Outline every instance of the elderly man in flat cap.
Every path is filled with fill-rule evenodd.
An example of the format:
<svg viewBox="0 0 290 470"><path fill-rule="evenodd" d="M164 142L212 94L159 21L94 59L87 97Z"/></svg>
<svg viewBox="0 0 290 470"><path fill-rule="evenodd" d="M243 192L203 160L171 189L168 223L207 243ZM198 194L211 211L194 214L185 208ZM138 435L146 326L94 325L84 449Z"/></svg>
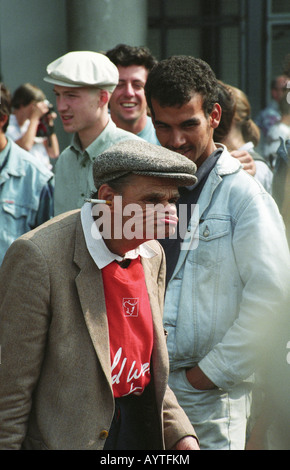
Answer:
<svg viewBox="0 0 290 470"><path fill-rule="evenodd" d="M92 169L93 161L103 152L113 144L130 139L140 139L133 134L117 127L110 118L108 111L108 103L119 79L118 69L105 55L90 51L74 51L68 53L49 64L47 68L47 75L44 80L54 85L54 92L56 96L57 109L65 131L74 134L72 142L59 156L55 169L55 178L54 209L56 215L72 209L80 208L83 204L84 198L89 196L90 192L95 189L92 177Z"/></svg>
<svg viewBox="0 0 290 470"><path fill-rule="evenodd" d="M2 350L2 363L0 367L0 449L116 449L121 450L148 449L199 449L194 430L167 384L168 374L168 358L162 318L165 277L165 263L163 251L156 238L163 220L165 237L171 233L177 222L175 207L179 187L195 183L195 164L185 157L158 146L144 142L127 141L113 146L100 156L101 165L94 163L94 180L98 193L81 208L58 216L39 228L22 236L9 248L0 271L0 342ZM128 230L130 210L138 213L138 225L146 226L147 213L153 226L150 230ZM111 216L111 236L100 235ZM157 217L151 217L155 206Z"/></svg>

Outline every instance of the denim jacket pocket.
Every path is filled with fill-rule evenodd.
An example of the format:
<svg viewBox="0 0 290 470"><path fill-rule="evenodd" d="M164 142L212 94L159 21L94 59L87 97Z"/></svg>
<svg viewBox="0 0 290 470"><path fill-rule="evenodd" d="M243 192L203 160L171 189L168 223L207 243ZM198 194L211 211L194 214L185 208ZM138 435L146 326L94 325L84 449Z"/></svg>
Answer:
<svg viewBox="0 0 290 470"><path fill-rule="evenodd" d="M231 232L231 222L229 218L222 218L214 217L199 221L199 235L198 248L192 251L188 258L190 262L196 263L208 267L213 266L220 263L227 254L227 249L228 237Z"/></svg>
<svg viewBox="0 0 290 470"><path fill-rule="evenodd" d="M17 205L18 204L7 202L2 203L3 219L4 220L3 229L7 234L14 237L18 237L29 230L28 223L28 214L30 213L30 209L26 207Z"/></svg>

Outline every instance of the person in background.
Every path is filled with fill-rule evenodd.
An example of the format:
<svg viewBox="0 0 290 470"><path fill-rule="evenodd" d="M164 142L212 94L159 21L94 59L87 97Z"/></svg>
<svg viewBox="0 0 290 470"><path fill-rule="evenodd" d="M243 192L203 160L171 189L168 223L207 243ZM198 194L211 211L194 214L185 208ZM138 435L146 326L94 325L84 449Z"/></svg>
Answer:
<svg viewBox="0 0 290 470"><path fill-rule="evenodd" d="M179 217L184 204L188 207L188 223L183 237L160 240L165 251L168 275L164 309L164 328L168 331L167 342L170 364L169 384L198 434L201 449L227 450L244 449L254 376L263 349L271 339L270 333L273 323L279 322L280 312L289 301L290 259L283 220L273 199L260 184L245 171L238 160L233 158L224 145L214 143L213 134L221 119L221 108L218 102L218 83L212 70L206 62L189 56L174 56L161 62L149 73L145 88L146 97L160 145L186 156L197 165L197 183L182 190L178 205Z"/></svg>
<svg viewBox="0 0 290 470"><path fill-rule="evenodd" d="M72 51L57 59L47 66L47 75L44 80L54 85L54 91L56 98L57 109L65 131L73 135L72 143L61 152L55 167L55 183L54 206L55 215L74 209L82 207L85 198L89 197L95 190L92 172L93 163L101 153L115 143L125 140L138 140L139 138L133 134L118 128L110 118L108 111L108 104L112 93L118 83L119 76L117 67L103 54L90 51Z"/></svg>
<svg viewBox="0 0 290 470"><path fill-rule="evenodd" d="M10 93L5 85L1 82L0 87L1 98L0 103L0 228L0 264L1 266L6 251L15 239L51 218L53 214L53 186L54 182L53 175L50 170L30 154L15 143L5 134L9 123L9 119L11 111L11 98Z"/></svg>
<svg viewBox="0 0 290 470"><path fill-rule="evenodd" d="M221 121L214 133L214 140L225 145L230 153L234 150L247 150L253 158L256 166L255 178L262 183L264 187L271 195L273 174L270 168L263 157L257 153L255 149L259 143L260 135L260 131L258 127L251 118L251 107L247 97L243 91L237 88L219 81L219 103L222 109Z"/></svg>
<svg viewBox="0 0 290 470"><path fill-rule="evenodd" d="M117 66L119 73L119 81L111 97L109 105L112 119L118 127L122 128L135 134L149 142L159 145L155 130L151 118L148 114L148 109L144 89L148 74L157 61L152 55L148 48L140 46L140 47L131 46L123 44L119 44L114 48L106 52L106 56Z"/></svg>
<svg viewBox="0 0 290 470"><path fill-rule="evenodd" d="M50 159L56 159L59 155L59 145L54 126L54 122L57 116L41 89L29 83L25 83L16 89L12 97L12 102L13 114L11 114L8 128L6 134L20 146L35 156L41 161L51 170L52 166Z"/></svg>
<svg viewBox="0 0 290 470"><path fill-rule="evenodd" d="M281 116L278 104L282 96L289 78L284 71L281 75L275 77L271 82L271 100L268 106L261 110L258 114L254 120L260 129L261 133L261 137L258 150L261 155L265 157L264 149L265 141L267 137L269 130L274 124L280 120Z"/></svg>
<svg viewBox="0 0 290 470"><path fill-rule="evenodd" d="M286 88L279 102L280 119L269 129L267 136L265 141L264 152L265 157L271 166L275 168L277 157L277 152L280 145L280 139L283 139L285 141L290 139L290 79L286 82L289 84L289 88Z"/></svg>
<svg viewBox="0 0 290 470"><path fill-rule="evenodd" d="M280 137L280 144L277 150L276 155L276 164L273 173L273 196L279 208L284 221L286 228L286 232L289 246L290 248L290 139L285 141Z"/></svg>
<svg viewBox="0 0 290 470"><path fill-rule="evenodd" d="M51 450L156 450L160 449L199 450L195 431L167 384L168 376L168 357L162 320L165 274L165 263L163 250L155 239L161 227L167 237L177 226L175 201L179 196L178 187L195 183L195 165L187 159L161 147L141 141L127 141L116 144L105 151L93 165L93 175L98 198L85 203L82 208L56 217L37 230L32 231L15 241L8 251L0 272L0 342L3 353L0 369L0 449ZM135 212L137 205L139 214L138 234L129 229L131 208ZM152 230L147 231L148 220Z"/></svg>

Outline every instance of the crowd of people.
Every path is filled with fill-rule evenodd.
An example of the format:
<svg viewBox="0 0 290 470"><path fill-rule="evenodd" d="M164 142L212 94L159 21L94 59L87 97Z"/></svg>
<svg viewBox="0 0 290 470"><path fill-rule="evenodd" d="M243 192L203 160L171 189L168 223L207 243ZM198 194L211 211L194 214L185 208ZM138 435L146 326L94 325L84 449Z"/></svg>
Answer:
<svg viewBox="0 0 290 470"><path fill-rule="evenodd" d="M286 355L290 296L289 214L290 110L290 78L285 74L273 81L272 96L276 104L253 120L249 99L242 90L218 79L208 63L198 58L180 55L157 61L147 48L120 44L107 52L71 51L48 64L44 80L52 85L57 113L38 87L26 82L11 95L5 84L1 84L0 119L0 336L1 354L0 377L0 449L197 450L229 450L290 448L289 438L281 431L290 420L290 409L274 415L268 411L273 400L272 381L276 380L273 347L286 335L281 353ZM65 131L72 136L71 145L60 151L54 125L57 114Z"/></svg>

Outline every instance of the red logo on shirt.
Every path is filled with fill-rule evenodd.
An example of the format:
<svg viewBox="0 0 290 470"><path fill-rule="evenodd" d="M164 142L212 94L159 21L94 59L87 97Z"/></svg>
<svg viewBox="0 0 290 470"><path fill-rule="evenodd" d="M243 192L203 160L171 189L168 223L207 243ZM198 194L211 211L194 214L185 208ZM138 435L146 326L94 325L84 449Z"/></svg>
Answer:
<svg viewBox="0 0 290 470"><path fill-rule="evenodd" d="M123 309L125 317L138 317L139 309L139 298L123 298L123 303L122 301Z"/></svg>

